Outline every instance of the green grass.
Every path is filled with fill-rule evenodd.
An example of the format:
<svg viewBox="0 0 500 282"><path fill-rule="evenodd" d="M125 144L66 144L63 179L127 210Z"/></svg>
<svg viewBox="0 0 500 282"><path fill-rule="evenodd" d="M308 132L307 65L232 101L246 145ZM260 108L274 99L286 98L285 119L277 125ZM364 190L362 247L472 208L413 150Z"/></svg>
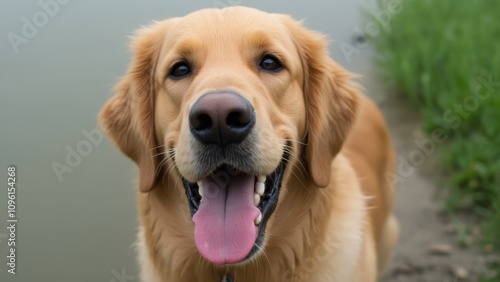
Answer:
<svg viewBox="0 0 500 282"><path fill-rule="evenodd" d="M451 0L401 0L400 11L392 14L387 6L388 1L378 1L378 9L392 15L387 28L381 28L378 34L371 33L367 35L376 49L376 59L392 89L408 97L422 115L424 131L430 134L436 128L445 129L449 140L443 145L437 147L437 155L449 180L449 195L445 202L445 207L452 213L458 209L471 211L480 217L482 229L482 244L491 244L498 253L500 249L500 0L461 1ZM373 14L367 13L368 21L377 21ZM479 86L483 87L477 92Z"/></svg>

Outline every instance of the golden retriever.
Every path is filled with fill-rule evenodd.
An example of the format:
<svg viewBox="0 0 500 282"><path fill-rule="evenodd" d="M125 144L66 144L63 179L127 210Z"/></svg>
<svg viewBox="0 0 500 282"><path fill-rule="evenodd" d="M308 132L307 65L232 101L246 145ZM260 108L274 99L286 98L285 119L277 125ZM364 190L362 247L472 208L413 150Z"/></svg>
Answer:
<svg viewBox="0 0 500 282"><path fill-rule="evenodd" d="M139 31L133 42L134 57L128 71L116 88L116 93L100 112L100 121L120 149L138 165L140 228L137 245L142 282L173 281L309 281L368 282L378 280L394 248L398 235L398 225L392 214L393 183L384 176L394 172L395 156L383 118L374 103L360 93L350 74L329 57L324 37L303 27L300 23L285 15L271 14L245 7L233 7L222 9L209 9L155 23Z"/></svg>

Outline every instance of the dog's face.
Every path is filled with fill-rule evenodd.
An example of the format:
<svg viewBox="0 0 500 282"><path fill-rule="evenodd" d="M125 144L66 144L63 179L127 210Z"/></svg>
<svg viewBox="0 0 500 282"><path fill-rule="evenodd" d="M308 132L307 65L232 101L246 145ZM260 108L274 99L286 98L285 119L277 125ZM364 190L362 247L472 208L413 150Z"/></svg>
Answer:
<svg viewBox="0 0 500 282"><path fill-rule="evenodd" d="M157 23L141 31L133 46L135 57L127 75L117 87L118 93L110 100L101 113L101 120L120 148L140 166L139 187L144 193L152 189L182 189L186 196L186 207L191 213L194 226L194 240L200 254L209 261L218 265L241 263L258 254L264 246L268 221L286 192L287 183L295 174L293 170L307 170L311 186L326 187L329 182L331 161L340 148L354 115L356 96L349 80L349 74L336 65L328 56L322 37L306 30L288 16L269 14L249 8L238 7L219 10L203 10L184 17ZM182 185L167 185L162 175L181 180Z"/></svg>
<svg viewBox="0 0 500 282"><path fill-rule="evenodd" d="M305 108L301 88L302 72L298 55L294 49L286 49L294 43L280 21L273 17L258 17L237 11L195 13L170 25L159 55L159 62L156 75L158 81L162 81L158 88L155 106L156 135L161 145L172 152L172 159L179 174L183 180L194 225L195 243L200 253L211 262L218 264L236 263L252 255L264 238L266 222L277 204L283 175L289 156L290 140L298 140L305 128Z"/></svg>

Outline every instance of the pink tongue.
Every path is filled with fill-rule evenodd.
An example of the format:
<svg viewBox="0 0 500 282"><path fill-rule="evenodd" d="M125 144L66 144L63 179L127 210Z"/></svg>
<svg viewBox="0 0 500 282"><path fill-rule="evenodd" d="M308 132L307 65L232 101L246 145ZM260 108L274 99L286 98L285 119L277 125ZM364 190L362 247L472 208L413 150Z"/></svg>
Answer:
<svg viewBox="0 0 500 282"><path fill-rule="evenodd" d="M250 252L257 238L257 228L254 223L254 221L260 213L259 209L254 205L254 196L255 176L242 173L236 176L230 176L226 172L203 178L203 197L200 203L200 207L193 217L193 221L195 225L195 242L198 250L204 258L215 264L222 265L236 263L244 259Z"/></svg>

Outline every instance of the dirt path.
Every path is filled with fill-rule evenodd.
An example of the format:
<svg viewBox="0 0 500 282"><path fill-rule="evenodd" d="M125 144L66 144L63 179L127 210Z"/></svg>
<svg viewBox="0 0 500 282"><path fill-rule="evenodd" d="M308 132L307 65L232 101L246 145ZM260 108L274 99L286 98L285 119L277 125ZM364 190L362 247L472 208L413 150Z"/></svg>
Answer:
<svg viewBox="0 0 500 282"><path fill-rule="evenodd" d="M386 282L402 281L407 282L420 282L477 281L482 270L486 259L477 248L471 248L463 249L458 246L456 237L450 227L450 220L445 217L441 209L437 173L433 176L429 172L435 161L434 157L431 153L419 167L408 166L415 170L407 174L404 183L398 184L395 212L400 224L401 231L399 246L387 273L381 281ZM376 75L371 75L360 80L365 87L367 92L381 107L388 123L399 158L405 158L408 162L410 154L418 149L415 140L423 141L425 137L419 130L419 119L417 114L407 102L402 99L386 93ZM377 74L373 66L368 66L368 73ZM464 269L467 278L463 279L457 278ZM429 249L435 244L442 244L433 252ZM448 245L452 250L445 250Z"/></svg>

